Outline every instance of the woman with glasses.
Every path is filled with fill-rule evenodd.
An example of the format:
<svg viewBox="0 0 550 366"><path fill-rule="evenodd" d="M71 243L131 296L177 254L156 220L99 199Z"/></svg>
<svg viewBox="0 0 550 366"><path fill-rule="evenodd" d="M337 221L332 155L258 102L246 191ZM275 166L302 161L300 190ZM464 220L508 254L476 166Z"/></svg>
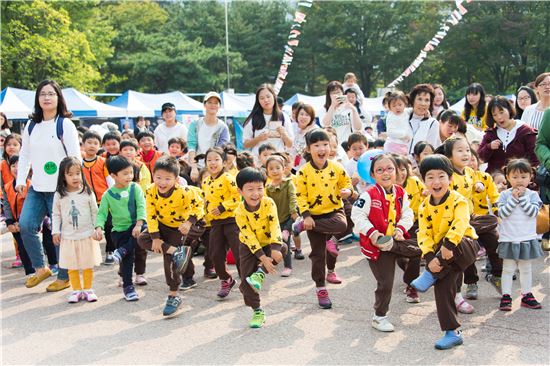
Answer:
<svg viewBox="0 0 550 366"><path fill-rule="evenodd" d="M516 96L515 106L516 112L516 118L521 119L524 111L526 108L538 102L538 99L534 90L527 86L522 86L517 89Z"/></svg>
<svg viewBox="0 0 550 366"><path fill-rule="evenodd" d="M60 163L66 156L73 156L81 159L79 142L77 130L70 118L72 114L68 110L59 85L53 80L44 80L38 85L35 97L34 111L22 134L22 143L19 159L19 166L16 183L16 189L21 195L26 187L26 180L31 167L33 172L31 182L20 218L20 228L23 241L26 250L36 271L34 275L28 278L25 284L28 288L33 287L52 275L52 271L45 265L43 247L38 232L41 225L46 215L51 217L53 200L56 189ZM66 269L59 269L56 280L47 287L48 292L58 291L69 287L69 281ZM59 258L59 247L56 246L57 257Z"/></svg>
<svg viewBox="0 0 550 366"><path fill-rule="evenodd" d="M521 120L537 131L539 130L542 120L544 112L550 107L550 72L546 72L539 75L535 80L535 90L538 96L538 102L531 105L526 108L523 113Z"/></svg>

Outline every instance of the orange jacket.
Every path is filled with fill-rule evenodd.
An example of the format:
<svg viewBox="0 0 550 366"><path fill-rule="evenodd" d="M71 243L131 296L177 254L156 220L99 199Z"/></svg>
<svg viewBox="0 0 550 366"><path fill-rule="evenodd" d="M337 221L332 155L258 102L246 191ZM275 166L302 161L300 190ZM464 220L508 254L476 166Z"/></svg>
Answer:
<svg viewBox="0 0 550 366"><path fill-rule="evenodd" d="M95 161L91 162L83 161L83 172L87 183L93 191L96 197L96 201L100 202L103 195L109 187L108 186L106 178L106 169L105 158L98 156Z"/></svg>
<svg viewBox="0 0 550 366"><path fill-rule="evenodd" d="M145 153L142 151L139 152L139 157L140 161L144 163L152 174L153 174L153 172L154 166L156 162L163 154L162 152L156 150L152 150L155 152L151 153L152 152Z"/></svg>
<svg viewBox="0 0 550 366"><path fill-rule="evenodd" d="M6 160L2 160L1 162L0 160L0 172L3 184L4 184L10 181L14 178L11 173L9 165L7 161Z"/></svg>
<svg viewBox="0 0 550 366"><path fill-rule="evenodd" d="M6 220L6 224L12 224L12 220L14 222L18 222L22 211L24 201L27 195L28 190L32 181L27 180L27 184L24 190L23 194L19 194L15 189L15 179L12 179L4 185L4 189L6 194L5 198L9 203L13 218L11 220L9 219Z"/></svg>

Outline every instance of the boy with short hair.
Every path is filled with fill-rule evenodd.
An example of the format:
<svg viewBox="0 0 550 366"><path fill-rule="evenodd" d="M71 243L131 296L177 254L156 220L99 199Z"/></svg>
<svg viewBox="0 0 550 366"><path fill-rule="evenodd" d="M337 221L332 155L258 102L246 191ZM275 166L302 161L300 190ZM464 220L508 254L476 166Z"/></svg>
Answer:
<svg viewBox="0 0 550 366"><path fill-rule="evenodd" d="M180 276L188 272L192 254L189 243L202 235L202 219L204 215L204 203L200 194L187 187L182 187L177 184L179 173L179 165L175 157L163 156L155 164L153 175L154 182L147 191L146 203L147 207L147 220L148 228L138 237L138 243L141 248L163 254L165 278L169 288L169 293L163 313L165 317L175 316L181 304L181 298L176 294L180 283Z"/></svg>
<svg viewBox="0 0 550 366"><path fill-rule="evenodd" d="M137 157L139 148L136 143L130 140L121 141L120 148L120 156L124 157L132 163L134 174L133 181L139 184L143 192L146 192L151 184L151 174L145 165L145 164L138 160ZM147 251L136 245L135 254L135 260L134 267L136 275L135 284L141 286L149 284L145 276L146 269Z"/></svg>
<svg viewBox="0 0 550 366"><path fill-rule="evenodd" d="M260 146L258 150L260 166L263 170L265 173L267 158L276 152L276 149L273 144L269 143L265 143Z"/></svg>
<svg viewBox="0 0 550 366"><path fill-rule="evenodd" d="M418 215L419 224L418 239L419 246L426 261L426 270L410 284L419 291L424 292L434 285L437 314L441 328L446 334L434 344L436 349L448 349L463 343L461 332L457 330L460 325L457 319L457 308L454 301L457 289L457 280L463 271L475 261L479 247L476 232L470 224L469 204L463 196L449 188L450 182L453 175L453 165L447 157L440 155L429 155L420 163L420 172L429 194L419 208Z"/></svg>
<svg viewBox="0 0 550 366"><path fill-rule="evenodd" d="M104 151L102 157L106 159L112 156L115 156L119 154L120 147L121 137L120 133L116 132L109 132L104 135L102 140L102 144Z"/></svg>
<svg viewBox="0 0 550 366"><path fill-rule="evenodd" d="M155 149L155 136L152 132L146 131L138 134L137 139L140 147L139 158L146 166L151 174L153 173L154 166L156 162L163 154L163 153Z"/></svg>
<svg viewBox="0 0 550 366"><path fill-rule="evenodd" d="M180 158L184 157L187 152L187 144L185 140L184 140L180 137L174 137L169 139L168 144L168 154L173 157L174 157L179 160Z"/></svg>
<svg viewBox="0 0 550 366"><path fill-rule="evenodd" d="M145 200L143 192L137 183L133 182L133 168L131 163L125 158L121 156L112 156L107 161L107 168L115 184L105 192L101 201L97 217L96 230L99 236L105 225L109 213L112 217L113 230L111 236L117 247L113 254L115 263L120 264L123 280L123 288L124 298L128 301L137 301L139 297L133 285L132 278L135 248L137 244L136 239L141 231L146 218L145 209Z"/></svg>
<svg viewBox="0 0 550 366"><path fill-rule="evenodd" d="M272 199L264 195L265 176L258 169L250 168L245 168L238 173L236 179L238 190L243 199L235 211L236 222L240 230L239 238L241 242L239 251L240 273L242 280L239 287L243 295L245 304L253 309L254 313L250 324L250 328L261 328L265 321L265 312L260 306L260 291L267 273L275 273L277 264L282 261L287 249L283 242L278 218L276 205Z"/></svg>

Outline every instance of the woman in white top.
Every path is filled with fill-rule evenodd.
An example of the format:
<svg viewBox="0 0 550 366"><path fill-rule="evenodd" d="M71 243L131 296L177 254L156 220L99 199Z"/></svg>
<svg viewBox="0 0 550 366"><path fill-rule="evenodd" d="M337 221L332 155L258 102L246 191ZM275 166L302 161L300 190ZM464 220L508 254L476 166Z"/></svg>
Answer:
<svg viewBox="0 0 550 366"><path fill-rule="evenodd" d="M358 112L355 106L352 105L344 94L344 90L342 84L337 81L332 81L327 84L325 105L326 113L322 119L321 125L324 127L332 127L336 132L338 141L340 142L347 141L349 136L353 133L362 131L362 123Z"/></svg>
<svg viewBox="0 0 550 366"><path fill-rule="evenodd" d="M538 131L541 123L544 112L550 107L550 72L546 72L539 75L535 80L535 89L539 99L537 103L531 105L525 109L522 115L521 120L527 124L532 128Z"/></svg>
<svg viewBox="0 0 550 366"><path fill-rule="evenodd" d="M448 102L446 98L445 92L442 86L438 84L433 84L434 91L435 93L432 111L431 113L432 117L437 118L441 112L450 108L450 104Z"/></svg>
<svg viewBox="0 0 550 366"><path fill-rule="evenodd" d="M315 112L313 107L308 104L300 104L296 110L297 122L295 125L295 136L291 151L291 158L296 171L307 162L303 156L306 149L306 144L305 135L310 131L318 127L315 123Z"/></svg>
<svg viewBox="0 0 550 366"><path fill-rule="evenodd" d="M60 162L67 156L73 156L81 160L80 150L77 129L69 118L73 115L67 109L60 87L55 81L45 80L38 85L35 97L34 111L22 134L22 143L19 159L19 166L16 183L16 189L21 195L26 187L26 180L31 167L33 171L31 182L23 207L20 219L20 228L23 241L26 250L36 271L34 275L26 280L26 287L34 287L53 274L44 262L44 253L42 244L38 234L38 230L46 214L51 216L54 195L56 190ZM69 287L68 270L59 268L57 280L48 286L47 292L58 291ZM55 248L59 259L59 247Z"/></svg>
<svg viewBox="0 0 550 366"><path fill-rule="evenodd" d="M188 132L187 128L184 124L180 123L176 120L176 108L173 103L167 102L162 105L161 110L161 114L164 122L157 126L154 132L155 139L155 144L158 150L168 155L168 141L172 138L179 137L186 141Z"/></svg>
<svg viewBox="0 0 550 366"><path fill-rule="evenodd" d="M412 159L414 147L419 141L428 141L430 140L429 136L433 136L439 133L439 124L437 120L431 116L430 112L433 108L433 103L435 96L435 92L433 88L430 84L419 84L414 86L409 95L409 99L413 109L408 122L412 138L410 142L408 152Z"/></svg>
<svg viewBox="0 0 550 366"><path fill-rule="evenodd" d="M269 143L273 145L277 151L285 151L291 147L294 137L291 119L282 112L276 102L276 94L272 85L265 83L260 85L256 91L255 103L250 114L245 120L243 130L244 148L251 149L253 154L258 158L258 150L261 145L265 143Z"/></svg>

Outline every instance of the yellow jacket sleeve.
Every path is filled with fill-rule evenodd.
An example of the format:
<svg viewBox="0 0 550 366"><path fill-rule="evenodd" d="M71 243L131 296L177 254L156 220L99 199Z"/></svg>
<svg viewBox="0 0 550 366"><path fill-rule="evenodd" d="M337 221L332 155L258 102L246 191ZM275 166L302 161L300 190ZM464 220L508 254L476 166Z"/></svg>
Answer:
<svg viewBox="0 0 550 366"><path fill-rule="evenodd" d="M297 203L300 215L303 215L304 212L309 211L308 197L307 188L307 176L304 170L305 165L299 172L296 179L296 195Z"/></svg>
<svg viewBox="0 0 550 366"><path fill-rule="evenodd" d="M186 186L185 190L188 191L186 195L186 201L183 205L183 208L189 207L189 217L193 216L197 220L203 219L204 213L204 200L200 191L201 190L191 188Z"/></svg>
<svg viewBox="0 0 550 366"><path fill-rule="evenodd" d="M271 243L283 244L282 235L278 218L277 207L273 200L270 199L268 206L269 210L268 216L269 224L269 231L270 235Z"/></svg>
<svg viewBox="0 0 550 366"><path fill-rule="evenodd" d="M140 168L140 179L139 184L142 189L144 192L148 189L152 182L151 174L149 170L146 166L145 164L142 164Z"/></svg>
<svg viewBox="0 0 550 366"><path fill-rule="evenodd" d="M450 228L445 236L445 238L455 245L459 244L464 236L469 226L470 217L468 203L464 200L455 201L453 220Z"/></svg>
<svg viewBox="0 0 550 366"><path fill-rule="evenodd" d="M227 175L227 177L232 179L227 179L224 184L226 185L226 192L230 192L229 193L228 197L224 197L221 204L224 208L225 211L230 212L234 212L240 202L240 197L235 180L235 177L231 176L232 175Z"/></svg>
<svg viewBox="0 0 550 366"><path fill-rule="evenodd" d="M146 197L146 205L147 225L149 233L155 233L159 232L159 227L157 214L156 201L156 186L152 186L147 190Z"/></svg>
<svg viewBox="0 0 550 366"><path fill-rule="evenodd" d="M237 225L240 231L239 236L240 241L249 248L250 251L257 256L263 254L259 241L254 233L246 214L244 211L244 207L242 205L237 208L235 217Z"/></svg>
<svg viewBox="0 0 550 366"><path fill-rule="evenodd" d="M350 189L353 193L353 186L351 180L351 179L344 169L341 169L339 172L340 176L338 180L338 187L340 190L343 189Z"/></svg>
<svg viewBox="0 0 550 366"><path fill-rule="evenodd" d="M425 202L420 205L419 211L418 222L419 225L418 238L419 249L420 248L423 256L430 252L435 252L435 248L437 244L434 239L434 235L433 226L427 219L429 213L427 207L427 201L423 201Z"/></svg>

